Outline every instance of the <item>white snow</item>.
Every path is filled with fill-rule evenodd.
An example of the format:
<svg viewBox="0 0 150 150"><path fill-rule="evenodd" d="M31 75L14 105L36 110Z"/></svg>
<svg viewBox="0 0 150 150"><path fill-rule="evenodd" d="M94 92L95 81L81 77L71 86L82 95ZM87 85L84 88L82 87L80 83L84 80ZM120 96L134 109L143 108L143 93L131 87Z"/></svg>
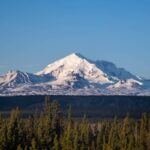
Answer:
<svg viewBox="0 0 150 150"><path fill-rule="evenodd" d="M0 76L0 95L37 95L35 94L43 95L48 94L57 95L61 94L68 95L150 95L150 80L145 80L141 78L134 75L122 68L118 68L115 64L105 61L94 61L90 60L79 54L75 53L69 55L64 58L54 62L54 63L50 64L43 70L35 74L28 73L24 73L20 71L9 71L6 75Z"/></svg>
<svg viewBox="0 0 150 150"><path fill-rule="evenodd" d="M111 85L108 87L106 88L110 89L123 88L129 89L136 88L137 88L143 85L143 83L133 79L129 79L125 81L125 80L118 81L116 84Z"/></svg>
<svg viewBox="0 0 150 150"><path fill-rule="evenodd" d="M74 53L64 58L49 65L42 71L36 74L38 75L49 74L54 76L54 77L58 80L54 82L57 83L61 83L64 81L68 81L72 80L73 76L76 74L92 83L111 83L107 76L103 71L96 67L97 66L93 63L91 63L86 59L78 54Z"/></svg>

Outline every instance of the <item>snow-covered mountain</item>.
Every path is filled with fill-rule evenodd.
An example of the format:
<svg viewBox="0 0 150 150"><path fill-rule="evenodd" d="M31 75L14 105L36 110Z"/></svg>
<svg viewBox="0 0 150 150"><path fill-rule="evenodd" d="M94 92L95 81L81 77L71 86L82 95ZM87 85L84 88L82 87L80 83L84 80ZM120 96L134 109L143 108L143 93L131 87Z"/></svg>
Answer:
<svg viewBox="0 0 150 150"><path fill-rule="evenodd" d="M55 79L52 83L60 85L64 83L65 82L67 82L71 84L78 82L81 84L83 82L85 82L81 85L84 86L84 84L88 84L88 87L90 83L93 84L99 83L100 84L112 83L112 81L108 79L109 77L101 70L96 66L96 64L91 62L79 54L74 53L64 58L49 65L43 70L37 73L37 75L49 75L53 76L56 80Z"/></svg>
<svg viewBox="0 0 150 150"><path fill-rule="evenodd" d="M133 79L129 79L127 80L123 80L119 81L115 84L111 85L106 88L111 89L122 89L120 88L128 89L132 89L137 88L143 85L143 83L139 81Z"/></svg>
<svg viewBox="0 0 150 150"><path fill-rule="evenodd" d="M0 76L0 86L14 87L19 85L28 84L41 83L42 81L42 83L46 82L50 80L51 79L47 77L49 76L38 76L30 73L26 73L19 71L9 71L6 75Z"/></svg>
<svg viewBox="0 0 150 150"><path fill-rule="evenodd" d="M131 79L139 80L139 78L127 71L123 68L119 68L114 64L110 62L106 61L96 61L95 63L98 67L100 69L104 72L109 76L117 80L127 80L133 78Z"/></svg>
<svg viewBox="0 0 150 150"><path fill-rule="evenodd" d="M48 94L52 95L63 94L74 95L81 94L86 95L90 94L91 95L120 94L124 94L128 95L132 94L139 95L150 95L150 84L149 80L144 80L136 76L122 68L118 68L115 64L105 61L93 61L86 58L80 54L76 53L67 56L53 63L48 65L45 69L35 74L29 73L24 73L20 71L9 71L6 75L0 76L0 95L19 95L42 94Z"/></svg>

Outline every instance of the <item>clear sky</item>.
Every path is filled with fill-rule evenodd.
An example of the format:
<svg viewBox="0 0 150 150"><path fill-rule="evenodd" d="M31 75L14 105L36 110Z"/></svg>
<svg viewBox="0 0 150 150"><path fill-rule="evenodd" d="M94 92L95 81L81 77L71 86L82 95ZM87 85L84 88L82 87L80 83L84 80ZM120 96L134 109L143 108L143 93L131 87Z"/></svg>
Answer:
<svg viewBox="0 0 150 150"><path fill-rule="evenodd" d="M114 62L117 66L126 68L128 70L137 75L150 78L150 0L0 0L0 74L6 73L9 70L15 69L30 72L36 72L41 70L46 66L54 61L63 57L73 52L78 52L90 59L108 60Z"/></svg>

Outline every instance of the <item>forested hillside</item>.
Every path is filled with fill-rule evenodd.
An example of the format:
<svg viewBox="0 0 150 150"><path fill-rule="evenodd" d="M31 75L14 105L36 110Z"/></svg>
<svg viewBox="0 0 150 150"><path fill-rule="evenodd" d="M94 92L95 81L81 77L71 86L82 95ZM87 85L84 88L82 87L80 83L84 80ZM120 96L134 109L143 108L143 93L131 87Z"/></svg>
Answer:
<svg viewBox="0 0 150 150"><path fill-rule="evenodd" d="M85 115L82 120L74 120L71 115L71 105L69 108L67 117L64 117L58 101L50 101L48 96L46 98L45 105L41 113L35 112L27 118L21 118L21 110L17 108L11 112L10 117L6 118L0 115L0 150L150 150L150 125L148 116L144 113L139 120L134 120L128 115L123 119L119 119L115 118L112 120L102 120L98 122L89 122Z"/></svg>
<svg viewBox="0 0 150 150"><path fill-rule="evenodd" d="M72 107L72 116L75 118L82 118L85 113L89 119L92 119L113 118L116 116L119 118L124 118L128 112L132 118L140 118L143 112L148 113L146 114L150 115L150 97L148 96L77 96L57 95L54 95L50 96L51 100L57 100L61 106L63 110L63 114L67 115L68 108L70 104ZM0 97L0 113L8 115L13 108L19 107L22 111L22 115L26 116L27 115L34 112L37 109L41 111L44 105L45 100L45 96L10 96L6 97Z"/></svg>

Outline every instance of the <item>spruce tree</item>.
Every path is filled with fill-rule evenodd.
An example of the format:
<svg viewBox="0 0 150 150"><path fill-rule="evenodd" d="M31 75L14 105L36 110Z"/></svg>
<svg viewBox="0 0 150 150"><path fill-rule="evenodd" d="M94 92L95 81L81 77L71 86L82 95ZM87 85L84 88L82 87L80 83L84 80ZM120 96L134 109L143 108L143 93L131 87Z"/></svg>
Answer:
<svg viewBox="0 0 150 150"><path fill-rule="evenodd" d="M34 137L31 142L30 150L38 150L37 145L37 143Z"/></svg>
<svg viewBox="0 0 150 150"><path fill-rule="evenodd" d="M108 139L108 147L107 145L108 149L109 150L118 150L119 149L119 145L118 142L120 139L119 140L118 126L117 120L116 117L111 125L111 127Z"/></svg>
<svg viewBox="0 0 150 150"><path fill-rule="evenodd" d="M57 134L56 133L54 140L53 148L51 149L56 150L60 150L59 142Z"/></svg>
<svg viewBox="0 0 150 150"><path fill-rule="evenodd" d="M20 144L17 146L17 150L23 150L23 149Z"/></svg>
<svg viewBox="0 0 150 150"><path fill-rule="evenodd" d="M8 124L8 130L7 134L8 133L7 137L8 137L9 150L12 150L17 149L18 144L20 144L19 137L20 139L19 135L20 125L19 127L20 123L20 112L18 108L17 108L11 112L11 114Z"/></svg>
<svg viewBox="0 0 150 150"><path fill-rule="evenodd" d="M149 131L149 126L148 128L149 124L149 120L148 117L146 113L145 113L141 115L143 116L142 117L140 121L140 134L139 132L140 136L139 134L140 138L139 137L140 141L140 147L139 145L140 149L141 150L147 150L148 145L147 147L147 139L148 141L147 137L148 139L147 134Z"/></svg>

